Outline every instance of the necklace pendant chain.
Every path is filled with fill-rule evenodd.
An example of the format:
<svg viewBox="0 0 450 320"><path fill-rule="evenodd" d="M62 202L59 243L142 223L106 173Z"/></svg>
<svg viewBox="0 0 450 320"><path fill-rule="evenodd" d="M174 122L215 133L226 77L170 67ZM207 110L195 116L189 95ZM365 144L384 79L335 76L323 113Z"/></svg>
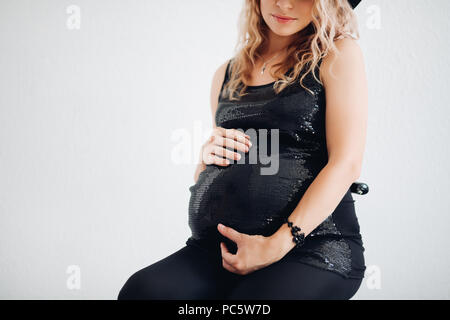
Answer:
<svg viewBox="0 0 450 320"><path fill-rule="evenodd" d="M263 66L261 71L261 75L263 75L266 68L266 61Z"/></svg>
<svg viewBox="0 0 450 320"><path fill-rule="evenodd" d="M259 74L263 75L266 68L268 62L269 62L279 55L280 53L279 51L278 53L268 60L264 62L263 66L261 70L261 73Z"/></svg>

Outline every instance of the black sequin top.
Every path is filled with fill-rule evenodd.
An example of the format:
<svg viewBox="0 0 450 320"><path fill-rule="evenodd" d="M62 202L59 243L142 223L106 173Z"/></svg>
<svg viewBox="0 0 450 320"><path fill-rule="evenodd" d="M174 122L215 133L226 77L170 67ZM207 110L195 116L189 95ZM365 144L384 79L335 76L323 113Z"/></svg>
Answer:
<svg viewBox="0 0 450 320"><path fill-rule="evenodd" d="M185 243L220 254L220 241L224 241L232 253L236 252L236 244L218 232L217 227L218 222L247 234L259 234L268 236L276 232L283 222L284 218L290 215L297 205L308 187L328 161L325 131L325 92L323 86L309 73L302 82L315 94L308 93L297 81L276 95L272 83L258 86L247 86L247 94L238 101L231 101L225 96L220 95L215 117L216 125L225 128L243 129L250 137L252 145L248 153L237 151L243 158L227 166L207 165L205 170L201 172L196 183L190 187L189 215L188 220L192 235ZM363 278L365 269L362 240L350 190L349 189L336 209L329 217L305 238L305 244L288 252L282 259L298 261L340 274L346 278ZM221 92L229 78L229 64L228 64Z"/></svg>

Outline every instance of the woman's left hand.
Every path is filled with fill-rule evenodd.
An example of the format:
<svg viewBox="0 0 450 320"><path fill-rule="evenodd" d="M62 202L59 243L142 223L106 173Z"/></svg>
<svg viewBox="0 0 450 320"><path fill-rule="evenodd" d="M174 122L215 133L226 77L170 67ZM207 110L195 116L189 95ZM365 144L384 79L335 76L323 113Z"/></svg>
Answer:
<svg viewBox="0 0 450 320"><path fill-rule="evenodd" d="M229 271L237 274L244 275L265 267L279 260L278 253L271 238L260 235L250 235L239 232L230 227L218 224L218 229L221 234L235 242L238 248L236 254L230 253L223 242L220 243L222 256L222 261L223 267Z"/></svg>

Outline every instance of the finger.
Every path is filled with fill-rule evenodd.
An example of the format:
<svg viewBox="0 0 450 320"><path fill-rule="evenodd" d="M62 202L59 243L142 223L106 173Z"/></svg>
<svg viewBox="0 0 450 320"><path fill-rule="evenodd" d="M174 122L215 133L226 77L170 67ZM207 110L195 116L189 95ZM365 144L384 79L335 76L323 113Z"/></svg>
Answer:
<svg viewBox="0 0 450 320"><path fill-rule="evenodd" d="M244 152L248 152L250 146L250 142L249 141L244 143L228 138L221 138L222 140L222 145L225 147Z"/></svg>
<svg viewBox="0 0 450 320"><path fill-rule="evenodd" d="M242 238L242 234L230 227L224 226L224 225L219 223L218 225L218 229L221 234L232 240L237 243L239 243Z"/></svg>
<svg viewBox="0 0 450 320"><path fill-rule="evenodd" d="M221 136L242 142L243 143L244 143L251 138L249 136L245 134L240 130L234 129L228 129L220 127L217 127L217 133L220 133Z"/></svg>
<svg viewBox="0 0 450 320"><path fill-rule="evenodd" d="M225 138L230 139L230 140L244 144L251 147L250 136L245 134L241 131L240 130L230 129L234 131L227 132L227 135L225 135Z"/></svg>
<svg viewBox="0 0 450 320"><path fill-rule="evenodd" d="M222 158L212 154L208 154L207 157L207 161L206 159L205 163L210 164L215 164L221 166L227 166L231 163L228 159Z"/></svg>
<svg viewBox="0 0 450 320"><path fill-rule="evenodd" d="M212 153L218 156L225 157L223 158L228 158L234 160L239 160L241 157L242 156L238 153L232 151L221 146L214 146L213 151Z"/></svg>
<svg viewBox="0 0 450 320"><path fill-rule="evenodd" d="M239 274L239 271L231 265L228 263L223 259L222 260L222 264L225 269L229 271L234 273Z"/></svg>
<svg viewBox="0 0 450 320"><path fill-rule="evenodd" d="M251 144L250 140L246 139L242 142L236 140L232 138L219 136L215 136L214 143L211 144L216 145L218 145L217 146L230 148L234 150L238 150L243 152L247 152L249 148L252 144Z"/></svg>
<svg viewBox="0 0 450 320"><path fill-rule="evenodd" d="M237 270L236 267L237 261L238 263L238 259L237 255L234 255L230 253L223 242L221 242L220 245L222 257L223 260L232 267Z"/></svg>
<svg viewBox="0 0 450 320"><path fill-rule="evenodd" d="M248 144L248 143L250 140L250 136L247 135L240 130L234 129L226 129L225 136L227 138L229 138L233 140Z"/></svg>
<svg viewBox="0 0 450 320"><path fill-rule="evenodd" d="M227 159L223 158L213 155L213 163L218 165L221 166L226 166L230 165L231 162Z"/></svg>
<svg viewBox="0 0 450 320"><path fill-rule="evenodd" d="M204 148L202 156L203 158L203 162L206 164L216 164L220 166L226 166L230 164L230 162L229 160L218 156L212 153L212 149L211 146L213 145L209 145Z"/></svg>

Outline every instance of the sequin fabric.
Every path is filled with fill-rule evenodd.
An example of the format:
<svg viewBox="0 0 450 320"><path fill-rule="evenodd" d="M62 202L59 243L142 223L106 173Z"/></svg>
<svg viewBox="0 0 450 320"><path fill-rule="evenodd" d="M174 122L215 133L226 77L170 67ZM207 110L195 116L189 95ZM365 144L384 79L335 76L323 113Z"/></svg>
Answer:
<svg viewBox="0 0 450 320"><path fill-rule="evenodd" d="M224 241L233 253L237 250L234 243L217 232L217 224L221 223L247 234L258 234L269 236L278 230L285 218L290 215L311 183L326 164L328 159L325 131L325 89L313 77L311 73L304 78L305 85L312 90L313 95L296 83L290 86L277 95L273 89L272 84L247 87L247 94L238 101L231 101L225 96L221 95L215 117L216 125L225 128L241 129L251 136L250 140L253 144L248 153L240 152L242 159L225 167L212 164L200 173L197 182L189 187L190 194L188 223L192 233L186 244L200 247L218 253L220 241ZM354 201L349 190L333 213L305 238L305 243L302 247L292 249L283 259L297 261L335 272L347 278L362 278L365 270L362 241L354 208ZM272 166L271 174L262 174L263 170ZM221 93L229 76L228 66Z"/></svg>

